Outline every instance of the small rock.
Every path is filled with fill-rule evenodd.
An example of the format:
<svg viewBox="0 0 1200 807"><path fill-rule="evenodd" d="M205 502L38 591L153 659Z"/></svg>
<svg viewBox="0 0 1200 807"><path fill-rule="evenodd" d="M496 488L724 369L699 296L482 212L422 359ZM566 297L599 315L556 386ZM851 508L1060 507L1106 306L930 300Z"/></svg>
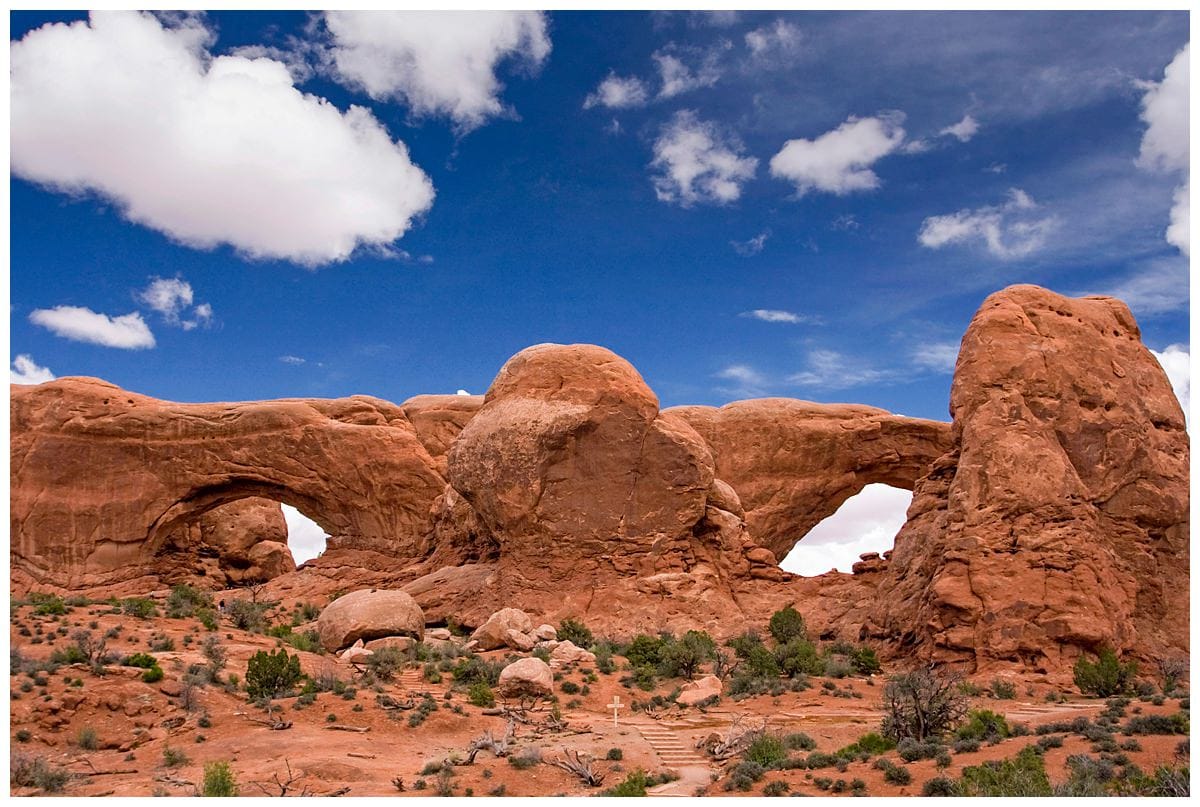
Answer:
<svg viewBox="0 0 1200 807"><path fill-rule="evenodd" d="M160 682L158 690L169 697L178 697L183 694L183 689L182 685L179 681L166 679Z"/></svg>
<svg viewBox="0 0 1200 807"><path fill-rule="evenodd" d="M552 641L557 639L557 631L552 625L546 624L542 624L533 631L533 636L537 639L543 641Z"/></svg>

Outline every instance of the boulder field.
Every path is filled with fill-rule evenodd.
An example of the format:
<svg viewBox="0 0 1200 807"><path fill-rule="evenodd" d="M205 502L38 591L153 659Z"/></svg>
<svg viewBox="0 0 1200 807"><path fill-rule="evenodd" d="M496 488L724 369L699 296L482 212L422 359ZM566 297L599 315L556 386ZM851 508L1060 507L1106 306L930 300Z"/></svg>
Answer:
<svg viewBox="0 0 1200 807"><path fill-rule="evenodd" d="M950 423L902 417L876 408L775 398L665 409L632 365L604 347L538 344L509 359L484 396L419 396L399 405L368 397L179 405L128 392L98 379L70 378L11 388L11 566L14 592L51 589L106 594L134 592L182 581L218 586L267 580L274 595L314 597L365 587L404 590L430 623L480 627L500 608L515 606L547 623L573 615L603 634L700 628L724 638L792 603L821 637L873 641L886 656L948 663L972 673L1004 669L1059 676L1082 654L1106 645L1146 661L1188 649L1188 442L1183 415L1165 373L1144 345L1128 307L1111 297L1067 298L1034 286L1014 286L986 299L963 338L950 396ZM909 488L915 496L893 551L856 565L855 573L802 578L782 572L776 563L816 524L873 481ZM278 556L286 537L277 506L254 497L295 505L331 534L326 553L297 570ZM532 640L533 624L508 628Z"/></svg>

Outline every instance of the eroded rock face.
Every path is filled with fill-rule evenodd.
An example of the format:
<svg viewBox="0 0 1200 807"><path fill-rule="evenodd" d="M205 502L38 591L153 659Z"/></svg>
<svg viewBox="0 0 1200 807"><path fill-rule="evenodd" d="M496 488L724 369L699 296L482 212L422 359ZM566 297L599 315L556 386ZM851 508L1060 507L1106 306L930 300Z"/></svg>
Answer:
<svg viewBox="0 0 1200 807"><path fill-rule="evenodd" d="M170 582L182 581L196 575L203 576L212 587L220 588L230 584L261 583L295 570L296 566L287 544L288 528L279 503L264 499L251 497L226 504L203 513L194 522L183 524L167 538L156 563L162 576Z"/></svg>
<svg viewBox="0 0 1200 807"><path fill-rule="evenodd" d="M1017 286L989 296L975 316L963 340L951 393L955 447L935 462L931 473L917 484L909 519L897 538L867 631L939 660L967 662L979 669L1020 663L1031 670L1064 669L1082 652L1106 644L1148 659L1188 648L1188 444L1183 415L1164 371L1141 342L1139 330L1126 305L1112 298L1071 299L1031 286Z"/></svg>
<svg viewBox="0 0 1200 807"><path fill-rule="evenodd" d="M720 408L696 406L675 407L665 410L690 424L704 438L714 457L717 482L733 491L738 505L744 510L747 527L756 542L782 559L809 531L869 483L881 483L909 489L952 444L950 424L898 416L873 407L837 404L820 404L791 399L771 398L735 402Z"/></svg>

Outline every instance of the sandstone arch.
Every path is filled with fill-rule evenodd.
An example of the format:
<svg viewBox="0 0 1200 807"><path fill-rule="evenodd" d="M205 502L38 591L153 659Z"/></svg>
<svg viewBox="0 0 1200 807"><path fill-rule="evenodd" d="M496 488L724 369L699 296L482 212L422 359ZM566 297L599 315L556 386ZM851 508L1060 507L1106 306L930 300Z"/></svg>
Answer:
<svg viewBox="0 0 1200 807"><path fill-rule="evenodd" d="M67 378L36 386L11 387L12 553L14 567L41 581L66 588L118 582L151 573L149 562L169 531L219 505L250 496L263 496L292 504L316 517L338 547L375 550L399 561L419 554L419 544L432 528L431 503L442 493L446 482L400 406L364 396L334 400L297 399L237 404L175 404L131 393L97 379Z"/></svg>
<svg viewBox="0 0 1200 807"><path fill-rule="evenodd" d="M881 409L858 405L813 403L794 399L770 398L734 402L723 407L685 406L665 410L687 421L706 441L714 457L716 475L736 489L745 510L748 530L756 542L782 559L813 527L835 512L849 498L873 482L909 490L952 445L951 424L895 415Z"/></svg>

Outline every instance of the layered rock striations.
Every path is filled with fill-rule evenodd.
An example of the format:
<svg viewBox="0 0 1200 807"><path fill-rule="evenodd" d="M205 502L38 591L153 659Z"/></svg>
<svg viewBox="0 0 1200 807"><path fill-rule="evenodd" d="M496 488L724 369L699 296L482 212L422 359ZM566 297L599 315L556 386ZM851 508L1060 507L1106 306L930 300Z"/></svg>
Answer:
<svg viewBox="0 0 1200 807"><path fill-rule="evenodd" d="M271 581L276 593L298 591L307 597L365 585L405 590L433 625L449 620L477 628L501 607L518 607L546 622L573 615L610 634L699 627L730 636L793 603L820 636L874 640L890 655L949 662L975 672L1007 665L1061 673L1079 654L1106 645L1145 659L1187 649L1188 445L1181 412L1162 369L1145 347L1128 308L1114 299L1069 299L1023 285L988 297L964 337L951 395L952 424L901 417L871 407L770 399L664 410L632 364L599 346L538 344L507 361L485 396L419 396L398 406L373 398L192 405L156 401L90 378L12 387L12 559L14 587L100 588L130 581L162 582L186 567L188 549L218 545L233 567L282 544L276 532L246 546L253 529L220 540L223 506L253 496L294 504L331 533L325 555ZM874 481L914 489L914 500L893 552L858 563L855 574L797 578L780 571L776 560L849 497Z"/></svg>

